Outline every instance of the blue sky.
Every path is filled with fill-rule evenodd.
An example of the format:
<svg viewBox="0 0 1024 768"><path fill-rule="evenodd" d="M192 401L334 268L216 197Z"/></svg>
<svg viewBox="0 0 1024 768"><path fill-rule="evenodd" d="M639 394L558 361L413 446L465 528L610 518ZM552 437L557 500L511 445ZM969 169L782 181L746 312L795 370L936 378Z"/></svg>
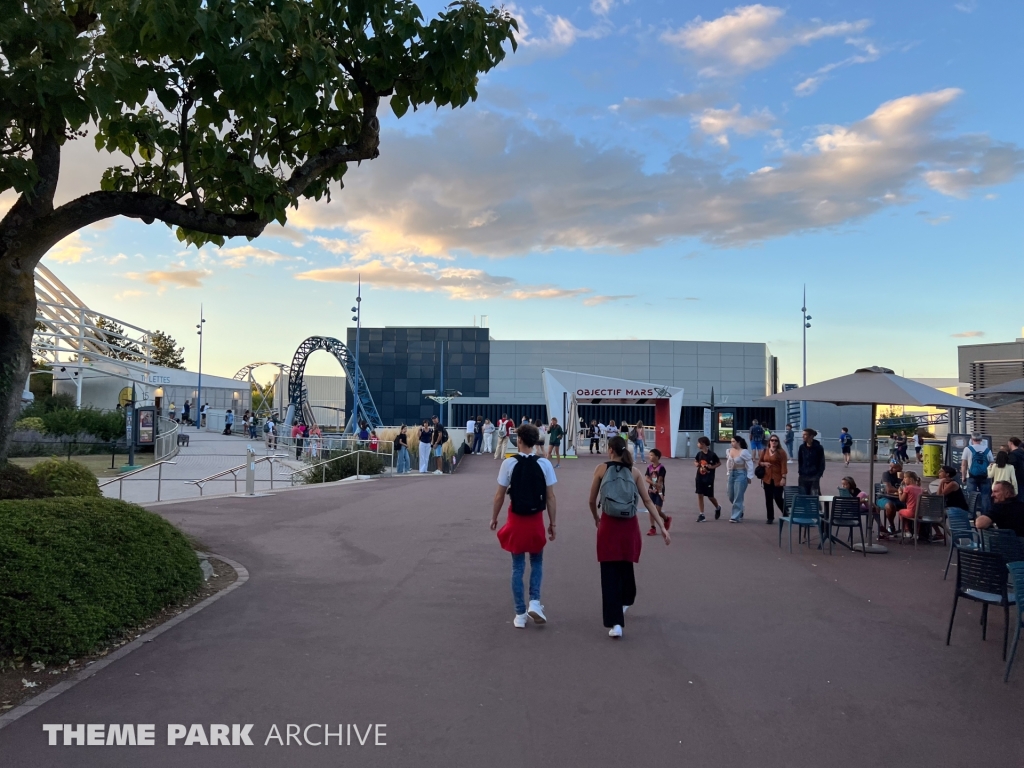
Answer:
<svg viewBox="0 0 1024 768"><path fill-rule="evenodd" d="M957 343L1009 340L1021 335L1020 270L1024 106L1018 94L1024 5L990 0L951 2L794 2L784 6L609 0L509 5L522 24L521 47L481 83L479 101L457 112L427 110L384 119L380 159L351 170L332 204L304 204L284 229L275 227L257 241L186 251L166 227L115 220L64 241L43 261L91 306L144 327L164 329L185 344L189 367L195 366L194 324L202 301L208 318L203 368L226 376L253 360L287 360L308 334L344 336L358 274L362 274L366 325L466 325L486 313L494 338L660 338L767 342L780 360L783 381L798 381L800 365L800 290L806 281L813 328L809 331L809 380L817 380L875 363L919 377L955 376ZM61 195L86 192L110 161L80 141L67 153ZM335 373L331 360L314 360L312 372ZM441 5L424 3L428 18Z"/></svg>

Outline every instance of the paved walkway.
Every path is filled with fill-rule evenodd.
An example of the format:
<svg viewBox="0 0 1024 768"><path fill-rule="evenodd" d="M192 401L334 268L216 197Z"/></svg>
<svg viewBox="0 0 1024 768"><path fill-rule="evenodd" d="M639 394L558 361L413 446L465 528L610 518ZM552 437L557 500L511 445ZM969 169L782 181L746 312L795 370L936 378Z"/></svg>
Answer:
<svg viewBox="0 0 1024 768"><path fill-rule="evenodd" d="M471 457L455 476L396 478L332 487L309 488L256 499L224 498L156 508L160 513L252 572L248 584L0 733L4 768L162 766L409 766L743 767L1020 766L1024 665L1005 686L1000 655L1002 616L991 616L989 641L981 642L977 608L962 603L950 648L943 644L954 582L941 580L946 554L939 546L893 547L885 557L778 550L775 529L760 523L760 501L753 492L747 524L693 523L692 468L683 461L669 462L668 508L677 514L672 546L647 538L638 572L639 596L621 641L611 641L601 623L594 527L584 503L595 458L563 461L559 474L559 539L546 549L544 597L550 622L516 631L508 585L509 560L487 528L496 462ZM259 745L272 725L324 723L387 723L387 747L47 748L42 723L155 723L161 735L169 723L251 723Z"/></svg>

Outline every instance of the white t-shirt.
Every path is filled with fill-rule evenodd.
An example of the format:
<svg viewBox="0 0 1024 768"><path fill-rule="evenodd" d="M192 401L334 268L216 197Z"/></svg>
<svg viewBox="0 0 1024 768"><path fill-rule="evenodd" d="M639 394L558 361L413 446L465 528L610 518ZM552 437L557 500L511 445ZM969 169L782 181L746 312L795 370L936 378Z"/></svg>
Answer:
<svg viewBox="0 0 1024 768"><path fill-rule="evenodd" d="M503 461L500 467L497 480L498 484L503 487L508 487L510 483L512 471L518 461L515 457L509 457ZM545 458L539 457L535 459L538 463L544 474L545 480L547 486L554 486L557 482L557 478L553 466L549 460ZM534 454L522 453L520 450L519 454L525 456L530 456Z"/></svg>
<svg viewBox="0 0 1024 768"><path fill-rule="evenodd" d="M618 435L619 431L617 426L609 425L604 427L604 437L609 438Z"/></svg>
<svg viewBox="0 0 1024 768"><path fill-rule="evenodd" d="M474 431L475 427L475 420L471 419L468 420L466 425L467 435L471 435Z"/></svg>

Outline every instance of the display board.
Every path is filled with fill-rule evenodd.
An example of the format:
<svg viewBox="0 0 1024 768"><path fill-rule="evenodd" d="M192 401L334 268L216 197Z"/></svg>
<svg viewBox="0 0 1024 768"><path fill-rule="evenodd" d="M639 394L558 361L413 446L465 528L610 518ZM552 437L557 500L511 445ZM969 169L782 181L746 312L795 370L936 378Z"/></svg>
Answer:
<svg viewBox="0 0 1024 768"><path fill-rule="evenodd" d="M945 455L945 459L947 464L958 469L958 472L961 465L963 453L970 442L971 438L971 434L948 434L947 439ZM992 449L992 439L991 435L983 435L982 438L985 444L988 448Z"/></svg>

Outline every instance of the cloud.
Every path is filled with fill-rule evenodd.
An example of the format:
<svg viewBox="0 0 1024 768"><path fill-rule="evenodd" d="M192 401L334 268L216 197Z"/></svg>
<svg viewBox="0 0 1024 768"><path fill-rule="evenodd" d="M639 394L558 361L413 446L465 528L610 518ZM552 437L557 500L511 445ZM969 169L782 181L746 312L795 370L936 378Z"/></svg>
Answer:
<svg viewBox="0 0 1024 768"><path fill-rule="evenodd" d="M529 20L529 14L514 3L509 3L505 7L517 20L519 27L517 38L520 47L515 56L508 59L511 64L529 63L539 58L560 56L570 49L579 39L599 39L610 33L612 28L606 17L607 10L603 14L596 9L607 7L609 11L614 5L613 0L594 0L591 7L599 21L589 29L580 29L564 16L547 14L542 8L537 8L532 12L543 22L544 32L539 36L534 33L534 29Z"/></svg>
<svg viewBox="0 0 1024 768"><path fill-rule="evenodd" d="M120 292L114 295L114 299L118 301L133 298L141 297L147 295L145 291L129 289Z"/></svg>
<svg viewBox="0 0 1024 768"><path fill-rule="evenodd" d="M757 4L738 7L718 18L706 21L699 16L680 29L667 31L660 37L664 42L686 51L707 65L700 72L705 75L717 75L741 73L766 67L795 46L805 46L825 38L847 36L861 32L871 24L866 20L828 24L816 20L801 26L784 27L781 23L785 14L782 8Z"/></svg>
<svg viewBox="0 0 1024 768"><path fill-rule="evenodd" d="M975 338L982 337L985 335L985 331L973 330L971 331L966 331L952 334L951 337L956 338Z"/></svg>
<svg viewBox="0 0 1024 768"><path fill-rule="evenodd" d="M626 97L621 103L610 105L609 110L615 113L627 115L632 114L640 116L684 116L705 108L711 105L713 98L710 94L699 92L685 94L681 93L667 98L638 98Z"/></svg>
<svg viewBox="0 0 1024 768"><path fill-rule="evenodd" d="M484 270L463 268L415 260L392 255L354 263L348 263L343 266L314 269L295 274L295 279L322 282L355 283L359 280L379 287L413 291L445 293L449 298L462 300L507 299L519 300L572 298L592 293L588 288L567 289L549 285L524 285L514 278L490 274Z"/></svg>
<svg viewBox="0 0 1024 768"><path fill-rule="evenodd" d="M596 15L603 16L607 16L610 11L616 6L616 0L591 0L590 7L591 11Z"/></svg>
<svg viewBox="0 0 1024 768"><path fill-rule="evenodd" d="M158 287L158 292L162 294L168 286L175 286L179 288L202 288L203 280L213 274L209 269L189 269L173 268L169 270L152 270L140 273L135 272L127 273L126 277L132 280L144 282Z"/></svg>
<svg viewBox="0 0 1024 768"><path fill-rule="evenodd" d="M955 3L953 7L958 11L968 14L972 13L976 10L977 6L976 0L970 0L967 2L961 2Z"/></svg>
<svg viewBox="0 0 1024 768"><path fill-rule="evenodd" d="M76 232L60 240L46 255L47 260L64 264L73 263L77 263L81 260L82 256L91 252L92 248L83 241L80 232Z"/></svg>
<svg viewBox="0 0 1024 768"><path fill-rule="evenodd" d="M584 300L583 304L587 306L596 306L611 302L632 299L637 297L634 293L629 295L598 295L590 297Z"/></svg>
<svg viewBox="0 0 1024 768"><path fill-rule="evenodd" d="M691 124L705 134L712 137L721 145L728 146L728 133L737 133L741 135L748 136L758 132L769 130L776 119L767 108L743 116L739 103L728 110L715 108L708 108L691 117Z"/></svg>
<svg viewBox="0 0 1024 768"><path fill-rule="evenodd" d="M912 199L924 182L949 194L1008 181L1024 169L1024 150L979 134L957 135L943 128L942 114L961 92L948 89L894 99L855 123L818 128L802 146L774 157L757 172L744 171L728 158L708 158L680 152L668 158L658 171L645 170L646 158L632 149L599 146L554 126L476 110L442 117L431 132L409 135L393 130L383 131L380 158L349 170L345 188L331 203L307 201L291 215L290 224L301 229L339 232L337 250L350 258L368 259L393 253L435 259L455 255L507 257L561 249L630 252L692 236L710 243L733 245L843 225ZM962 166L971 173L953 173Z"/></svg>
<svg viewBox="0 0 1024 768"><path fill-rule="evenodd" d="M807 96L815 92L818 88L827 78L828 73L840 68L873 62L880 58L882 52L871 42L862 38L848 38L846 43L857 47L862 52L836 62L829 63L818 69L813 76L807 78L794 87L794 91L797 96Z"/></svg>
<svg viewBox="0 0 1024 768"><path fill-rule="evenodd" d="M290 256L268 249L256 247L251 245L222 248L218 250L217 254L225 265L232 268L242 268L251 263L257 263L265 265L271 265L283 261L291 261L298 260L298 257Z"/></svg>

